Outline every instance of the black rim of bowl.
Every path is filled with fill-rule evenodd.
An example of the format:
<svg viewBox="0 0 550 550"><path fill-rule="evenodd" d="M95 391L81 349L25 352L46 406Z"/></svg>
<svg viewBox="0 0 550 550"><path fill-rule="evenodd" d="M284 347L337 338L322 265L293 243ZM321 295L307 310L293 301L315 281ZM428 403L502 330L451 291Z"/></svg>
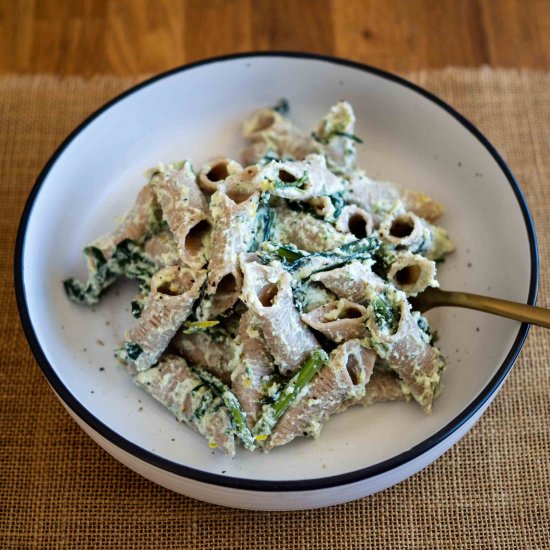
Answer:
<svg viewBox="0 0 550 550"><path fill-rule="evenodd" d="M43 168L27 200L19 225L16 243L14 267L15 289L20 318L31 349L48 382L66 405L85 423L115 446L160 469L201 482L237 489L272 492L285 491L294 492L324 489L362 481L388 472L426 453L442 442L474 416L491 397L505 379L521 349L529 329L529 324L522 324L510 351L494 376L475 399L456 417L442 429L411 449L382 462L359 470L324 478L297 480L256 480L225 476L206 472L179 464L154 454L125 439L91 414L66 388L47 359L36 336L30 319L23 280L23 255L27 225L38 192L54 164L69 144L96 118L112 106L145 87L165 77L211 63L240 59L244 61L266 57L311 59L344 66L370 73L403 86L428 99L443 109L474 135L496 161L512 188L522 212L530 243L531 271L528 304L535 305L538 283L538 254L534 226L525 200L519 186L507 165L492 145L472 123L442 100L420 87L396 75L364 64L328 56L306 53L274 51L270 52L253 52L216 57L185 65L160 74L133 87L113 99L97 110L79 125L61 144Z"/></svg>

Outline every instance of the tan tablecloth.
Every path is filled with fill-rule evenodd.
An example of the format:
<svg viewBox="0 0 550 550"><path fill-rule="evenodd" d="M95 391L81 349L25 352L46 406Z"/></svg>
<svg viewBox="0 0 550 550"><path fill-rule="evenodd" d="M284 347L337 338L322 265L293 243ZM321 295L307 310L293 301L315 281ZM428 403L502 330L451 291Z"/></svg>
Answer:
<svg viewBox="0 0 550 550"><path fill-rule="evenodd" d="M67 415L41 375L20 328L13 294L12 257L17 222L27 195L40 169L63 137L92 110L136 81L122 78L60 79L52 77L8 77L0 79L0 243L1 247L0 294L1 373L0 392L0 547L21 548L230 548L487 548L548 548L550 544L550 333L533 328L518 362L504 388L480 422L460 443L420 474L387 491L352 503L322 510L290 513L247 512L217 507L174 494L143 479L115 461L91 441ZM510 71L445 70L408 76L443 97L473 120L504 155L524 190L537 227L541 259L540 305L550 307L550 74Z"/></svg>

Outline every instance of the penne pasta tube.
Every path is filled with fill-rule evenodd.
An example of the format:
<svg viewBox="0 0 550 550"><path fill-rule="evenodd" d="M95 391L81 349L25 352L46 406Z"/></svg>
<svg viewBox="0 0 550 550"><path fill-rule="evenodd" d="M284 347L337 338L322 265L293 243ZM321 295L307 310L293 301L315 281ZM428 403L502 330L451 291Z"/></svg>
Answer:
<svg viewBox="0 0 550 550"><path fill-rule="evenodd" d="M259 330L264 336L269 350L280 372L285 375L294 372L302 364L312 351L320 347L315 338L303 322L294 306L291 282L291 276L279 266L275 265L266 266L253 262L246 262L242 255L241 267L244 274L244 281L242 295L243 300L256 319Z"/></svg>
<svg viewBox="0 0 550 550"><path fill-rule="evenodd" d="M320 332L326 337L331 340L338 343L352 339L363 338L366 334L366 329L365 324L367 317L367 311L365 307L345 299L341 299L337 301L329 303L317 308L312 311L301 316L302 320L310 327Z"/></svg>
<svg viewBox="0 0 550 550"><path fill-rule="evenodd" d="M247 195L227 194L225 188L220 188L211 198L210 209L215 229L212 234L212 248L209 266L207 291L205 300L200 308L199 315L201 319L210 319L226 311L237 302L242 288L242 275L239 266L239 254L244 253L248 250L254 236L255 218L258 206L259 193L255 191ZM236 203L234 199L242 201Z"/></svg>
<svg viewBox="0 0 550 550"><path fill-rule="evenodd" d="M224 157L219 157L203 165L199 173L198 184L201 190L207 195L211 195L215 193L224 180L231 176L242 172L243 168L239 163L231 159Z"/></svg>
<svg viewBox="0 0 550 550"><path fill-rule="evenodd" d="M124 349L119 353L119 357L134 366L139 372L148 369L157 361L192 310L193 305L198 296L206 275L204 271L195 271L177 266L171 266L158 271L151 280L151 291L145 300L141 314L135 325L126 334Z"/></svg>
<svg viewBox="0 0 550 550"><path fill-rule="evenodd" d="M252 429L261 413L262 401L268 394L267 381L276 371L274 363L265 339L259 329L259 325L251 311L247 311L242 316L239 325L238 339L240 350L237 364L231 375L232 389L246 414L248 426Z"/></svg>
<svg viewBox="0 0 550 550"><path fill-rule="evenodd" d="M446 365L438 349L430 345L429 336L419 326L417 320L411 311L411 307L403 292L387 290L372 302L368 308L369 316L367 324L370 334L369 340L371 346L377 353L400 378L410 390L413 397L423 408L425 413L430 414L435 390L439 384L441 373Z"/></svg>
<svg viewBox="0 0 550 550"><path fill-rule="evenodd" d="M149 237L159 230L161 223L161 210L155 193L152 185L148 183L141 190L138 194L134 204L128 213L124 215L120 222L113 231L96 239L88 248L94 248L100 251L107 262L110 259L115 251L118 244L128 239L137 243L142 243ZM88 261L95 265L93 255L88 254Z"/></svg>
<svg viewBox="0 0 550 550"><path fill-rule="evenodd" d="M325 221L306 213L295 211L285 207L279 207L274 209L275 215L275 220L272 239L282 244L292 244L301 250L309 252L321 252L328 251L355 240L352 234L338 232L333 225Z"/></svg>
<svg viewBox="0 0 550 550"><path fill-rule="evenodd" d="M311 276L311 280L320 283L337 296L341 298L345 298L355 303L365 305L369 303L374 295L375 296L385 288L385 281L373 272L371 267L374 262L372 260L358 261L355 260L343 266L329 271L322 271Z"/></svg>
<svg viewBox="0 0 550 550"><path fill-rule="evenodd" d="M376 214L381 211L385 212L391 210L397 202L401 202L406 210L430 221L434 221L443 214L444 208L442 204L422 193L404 188L394 183L372 180L361 171L357 171L351 176L348 187L345 192L344 197L346 201L356 204L367 211ZM377 216L376 222L380 221L381 217Z"/></svg>
<svg viewBox="0 0 550 550"><path fill-rule="evenodd" d="M320 152L326 156L328 166L337 173L350 173L355 169L356 153L356 142L363 143L355 134L355 115L352 107L347 101L338 101L322 119L317 129L313 134L313 137L317 143Z"/></svg>
<svg viewBox="0 0 550 550"><path fill-rule="evenodd" d="M294 126L290 120L274 109L259 109L248 119L243 123L243 136L251 143L243 152L243 161L245 165L260 163L265 159L273 158L278 159L292 158L301 159L316 150L315 142L310 137L303 134Z"/></svg>
<svg viewBox="0 0 550 550"><path fill-rule="evenodd" d="M371 376L374 365L376 354L362 345L359 340L349 340L338 347L329 355L329 360L320 370L297 402L290 407L275 426L270 437L266 441L265 450L288 443L296 437L305 435L318 437L323 425L333 413L337 412L343 403L351 399L358 399L364 396L365 388Z"/></svg>
<svg viewBox="0 0 550 550"><path fill-rule="evenodd" d="M393 401L409 401L411 398L410 391L402 381L394 373L381 371L375 368L365 388L365 394L362 396L355 396L345 401L338 410L338 413L346 411L349 407L358 405L365 406L369 406L378 402Z"/></svg>
<svg viewBox="0 0 550 550"><path fill-rule="evenodd" d="M341 212L337 218L335 226L337 230L346 233L350 233L359 240L372 234L373 230L373 219L371 214L356 205L349 205L342 208Z"/></svg>
<svg viewBox="0 0 550 550"><path fill-rule="evenodd" d="M396 259L390 266L387 276L396 288L404 292L409 296L415 296L419 293L424 291L428 286L438 288L439 284L436 279L436 263L418 254L413 254L408 251L401 251L396 254Z"/></svg>
<svg viewBox="0 0 550 550"><path fill-rule="evenodd" d="M231 379L231 371L234 365L234 355L236 351L230 340L225 339L221 340L211 336L208 332L200 331L191 334L187 334L180 330L173 339L171 343L172 347L191 364L201 367L214 375L228 385Z"/></svg>
<svg viewBox="0 0 550 550"><path fill-rule="evenodd" d="M184 162L165 166L161 164L158 169L152 172L151 181L162 209L163 217L167 223L179 247L182 262L189 267L198 269L205 265L209 252L211 227L206 199L196 183L196 177L189 161Z"/></svg>
<svg viewBox="0 0 550 550"><path fill-rule="evenodd" d="M442 228L431 224L418 216L412 212L402 212L400 208L396 208L387 214L380 225L379 230L380 237L385 241L390 243L399 248L405 248L411 252L421 254L430 260L438 260L454 250L454 246L451 241L446 231Z"/></svg>
<svg viewBox="0 0 550 550"><path fill-rule="evenodd" d="M275 196L291 200L303 201L325 195L331 195L343 191L344 187L343 179L335 175L327 168L325 156L314 154L308 156L302 161L287 162L283 161L271 161L259 170L253 181L264 191L268 191Z"/></svg>
<svg viewBox="0 0 550 550"><path fill-rule="evenodd" d="M307 200L307 205L313 210L316 215L325 219L326 220L333 220L336 209L330 197L326 196L322 196Z"/></svg>
<svg viewBox="0 0 550 550"><path fill-rule="evenodd" d="M375 370L372 375L365 389L365 395L355 403L364 406L369 406L375 403L380 402L401 400L402 401L409 401L411 398L409 389L406 386L398 377L391 373Z"/></svg>
<svg viewBox="0 0 550 550"><path fill-rule="evenodd" d="M178 420L185 423L208 439L210 448L219 448L230 457L235 456L235 440L231 417L220 396L215 394L197 375L193 373L183 358L171 355L164 355L160 360L157 366L137 374L134 378L135 383L141 387L172 412Z"/></svg>

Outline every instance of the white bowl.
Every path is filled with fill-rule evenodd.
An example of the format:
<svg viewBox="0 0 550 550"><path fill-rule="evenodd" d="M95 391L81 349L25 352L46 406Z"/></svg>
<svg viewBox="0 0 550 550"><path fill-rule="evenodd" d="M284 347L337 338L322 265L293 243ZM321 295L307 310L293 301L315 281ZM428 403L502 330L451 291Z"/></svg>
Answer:
<svg viewBox="0 0 550 550"><path fill-rule="evenodd" d="M133 384L126 371L114 365L113 350L132 321L127 309L135 288L129 283L108 294L95 311L74 305L65 297L61 281L69 275L85 275L82 247L114 224L115 217L125 211L145 179L140 175L157 162L191 158L196 166L216 154L238 155L241 148L240 123L252 110L288 98L293 119L303 128L311 128L328 107L342 97L350 101L357 113L357 132L366 142L360 149L360 162L369 174L427 192L448 206L442 222L457 244L457 250L439 269L442 288L477 292L533 304L536 297L538 265L534 230L525 201L515 180L498 153L473 125L434 95L395 76L357 63L305 54L267 53L229 56L188 65L149 80L120 95L90 117L68 137L46 165L30 195L20 224L16 253L16 290L20 315L29 343L49 383L80 426L111 455L150 480L187 495L222 505L254 509L304 509L341 503L380 491L418 472L460 439L483 413L507 376L528 332L528 325L467 310L441 309L429 314L441 337L440 346L448 358L444 392L428 417L414 403L386 403L367 408L357 408L329 420L319 440L302 439L268 454L240 451L232 461L210 450L201 437L185 426Z"/></svg>

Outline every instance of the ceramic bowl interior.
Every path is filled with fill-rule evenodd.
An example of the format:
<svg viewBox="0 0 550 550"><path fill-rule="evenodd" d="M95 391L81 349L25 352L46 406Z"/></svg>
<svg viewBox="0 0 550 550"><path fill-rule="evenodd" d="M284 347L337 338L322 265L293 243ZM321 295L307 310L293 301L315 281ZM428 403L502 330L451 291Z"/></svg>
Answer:
<svg viewBox="0 0 550 550"><path fill-rule="evenodd" d="M466 310L442 309L428 314L449 362L444 377L445 390L428 417L413 403L385 403L366 408L357 408L331 418L318 440L301 439L267 454L240 450L233 461L208 448L204 440L133 384L130 376L113 362L113 351L133 321L128 306L137 289L132 283L119 284L92 310L68 302L61 283L66 276L86 276L82 247L114 226L116 218L128 208L145 180L143 173L158 162L190 158L195 166L220 153L238 158L242 146L240 123L256 108L275 104L282 97L289 99L291 117L299 127L310 130L332 104L343 97L353 104L357 118L357 133L366 142L359 149L359 164L373 177L397 182L432 195L448 207L440 221L454 239L458 250L438 268L442 288L476 292L524 302L534 299L536 283L536 257L527 210L508 172L481 137L464 122L432 98L384 74L349 64L300 56L269 55L231 58L210 62L170 73L130 92L91 119L68 140L43 173L29 203L20 237L21 257L20 303L30 340L49 380L68 406L110 440L141 457L191 477L202 476L212 482L247 487L258 482L309 482L318 487L346 476L362 475L397 457L409 456L446 436L486 398L509 367L527 330L519 323Z"/></svg>

